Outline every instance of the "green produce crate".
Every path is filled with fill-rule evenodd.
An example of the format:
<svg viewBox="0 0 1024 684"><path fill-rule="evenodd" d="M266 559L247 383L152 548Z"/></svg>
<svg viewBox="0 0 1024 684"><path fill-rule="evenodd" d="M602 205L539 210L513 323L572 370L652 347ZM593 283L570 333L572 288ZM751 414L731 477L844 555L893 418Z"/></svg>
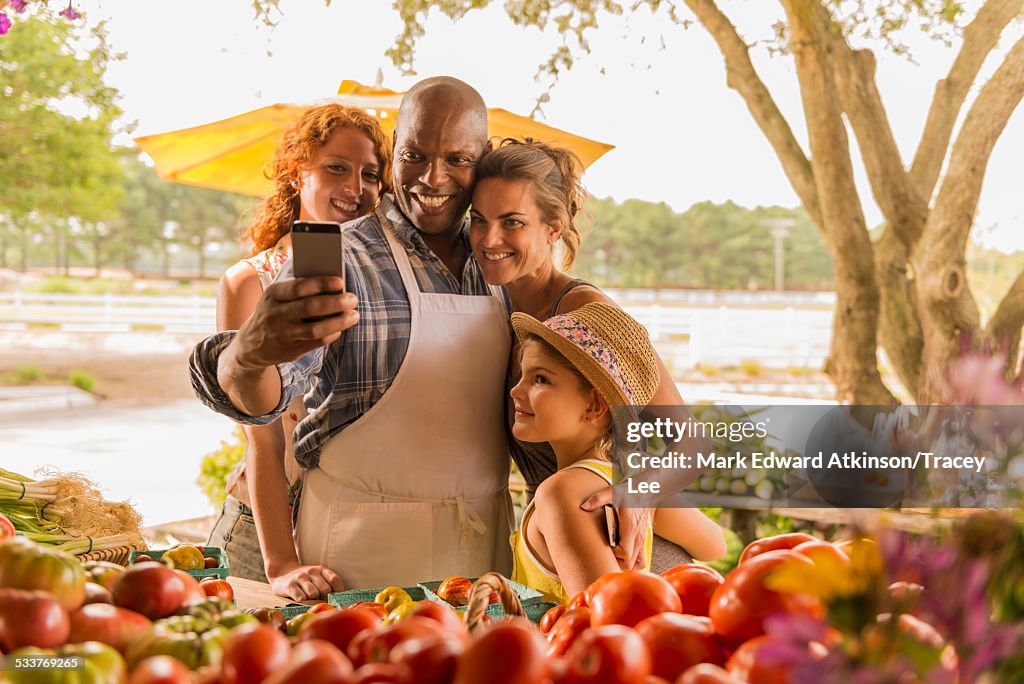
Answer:
<svg viewBox="0 0 1024 684"><path fill-rule="evenodd" d="M204 557L212 557L217 559L219 567L207 569L185 571L190 575L198 579L212 576L221 579L226 579L230 574L229 563L227 553L220 547L208 546L204 548ZM140 555L148 555L156 561L160 561L164 553L170 549L154 549L143 551L132 551L130 558L129 565L135 565L136 558Z"/></svg>
<svg viewBox="0 0 1024 684"><path fill-rule="evenodd" d="M361 602L373 602L376 596L384 587L370 589L357 589L331 593L328 597L328 603L336 607L341 607ZM427 590L421 585L402 587L414 601L430 600L435 601L441 601L438 597Z"/></svg>
<svg viewBox="0 0 1024 684"><path fill-rule="evenodd" d="M289 620L307 612L312 606L303 604L290 604L283 606L277 606L272 609L277 610L283 614L286 620Z"/></svg>
<svg viewBox="0 0 1024 684"><path fill-rule="evenodd" d="M527 586L508 580L509 585L515 593L524 607L531 604L543 601L543 594ZM419 583L421 586L432 594L437 597L437 600L447 605L451 605L439 597L436 592L444 580ZM489 607L487 614L492 615L491 610L496 604ZM470 583L474 583L480 578L470 578ZM497 615L504 615L503 610Z"/></svg>
<svg viewBox="0 0 1024 684"><path fill-rule="evenodd" d="M545 614L552 608L560 604L548 601L542 601L528 605L524 605L524 611L529 619L535 623L539 623Z"/></svg>

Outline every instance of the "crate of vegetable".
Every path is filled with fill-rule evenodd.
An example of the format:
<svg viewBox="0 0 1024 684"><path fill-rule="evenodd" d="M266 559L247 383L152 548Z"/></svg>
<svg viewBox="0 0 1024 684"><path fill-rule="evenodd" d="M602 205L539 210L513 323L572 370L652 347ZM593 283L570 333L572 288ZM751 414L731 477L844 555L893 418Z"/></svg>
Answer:
<svg viewBox="0 0 1024 684"><path fill-rule="evenodd" d="M230 574L229 560L226 552L220 547L180 544L169 549L138 551L132 552L130 560L131 565L147 562L160 562L172 568L183 570L197 579L212 577L226 579Z"/></svg>

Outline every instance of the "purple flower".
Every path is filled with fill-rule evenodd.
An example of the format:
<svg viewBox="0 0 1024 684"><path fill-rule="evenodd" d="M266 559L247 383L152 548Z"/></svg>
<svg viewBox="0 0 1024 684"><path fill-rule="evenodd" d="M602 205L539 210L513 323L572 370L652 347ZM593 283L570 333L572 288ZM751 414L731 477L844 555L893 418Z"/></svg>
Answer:
<svg viewBox="0 0 1024 684"><path fill-rule="evenodd" d="M11 22L5 13L0 12L0 35L3 35L7 33L11 26Z"/></svg>
<svg viewBox="0 0 1024 684"><path fill-rule="evenodd" d="M69 5L63 10L58 14L70 20L76 20L80 18L81 14L72 7L71 2L69 2Z"/></svg>
<svg viewBox="0 0 1024 684"><path fill-rule="evenodd" d="M24 12L27 4L26 0L11 0L10 3L11 8L16 12L20 14Z"/></svg>

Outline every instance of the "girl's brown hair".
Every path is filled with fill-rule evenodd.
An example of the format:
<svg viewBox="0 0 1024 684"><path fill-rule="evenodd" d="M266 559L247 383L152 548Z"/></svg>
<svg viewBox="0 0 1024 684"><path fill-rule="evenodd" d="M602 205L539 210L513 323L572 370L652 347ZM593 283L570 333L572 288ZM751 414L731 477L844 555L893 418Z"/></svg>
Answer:
<svg viewBox="0 0 1024 684"><path fill-rule="evenodd" d="M560 222L562 226L560 237L566 247L562 266L567 271L573 264L581 242L581 233L575 219L582 209L585 193L579 181L583 166L578 157L568 149L557 147L529 138L522 139L504 138L497 147L483 156L477 167L477 181L492 178L529 181L534 186L536 202L546 223Z"/></svg>
<svg viewBox="0 0 1024 684"><path fill-rule="evenodd" d="M324 104L307 110L288 127L276 149L272 163L264 172L267 178L274 182L274 191L255 209L252 222L243 235L244 239L251 242L253 255L271 247L290 229L300 212L300 190L291 183L311 161L317 149L323 145L335 131L344 128L352 128L361 131L373 142L379 163L379 189L381 193L390 191L392 152L391 142L375 118L359 109L336 104Z"/></svg>

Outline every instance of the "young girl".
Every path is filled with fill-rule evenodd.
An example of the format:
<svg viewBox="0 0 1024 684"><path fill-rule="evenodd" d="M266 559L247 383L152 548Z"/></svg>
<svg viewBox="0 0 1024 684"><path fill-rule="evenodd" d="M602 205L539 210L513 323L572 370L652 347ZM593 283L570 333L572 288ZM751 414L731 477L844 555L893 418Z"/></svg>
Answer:
<svg viewBox="0 0 1024 684"><path fill-rule="evenodd" d="M543 323L524 313L514 313L511 320L521 343L521 380L510 392L515 408L514 436L525 442L549 442L555 453L559 470L541 483L512 540L515 561L513 580L539 590L550 600L565 602L603 574L622 570L608 543L603 512L583 512L578 503L598 488L612 483L611 445L614 422L611 407L644 407L650 400L659 385L659 363L644 327L619 308L596 301L567 314L554 316ZM680 545L699 560L712 560L725 552L724 534L716 524L694 508L658 509L653 523L659 534ZM648 528L644 555L649 565L652 535Z"/></svg>

